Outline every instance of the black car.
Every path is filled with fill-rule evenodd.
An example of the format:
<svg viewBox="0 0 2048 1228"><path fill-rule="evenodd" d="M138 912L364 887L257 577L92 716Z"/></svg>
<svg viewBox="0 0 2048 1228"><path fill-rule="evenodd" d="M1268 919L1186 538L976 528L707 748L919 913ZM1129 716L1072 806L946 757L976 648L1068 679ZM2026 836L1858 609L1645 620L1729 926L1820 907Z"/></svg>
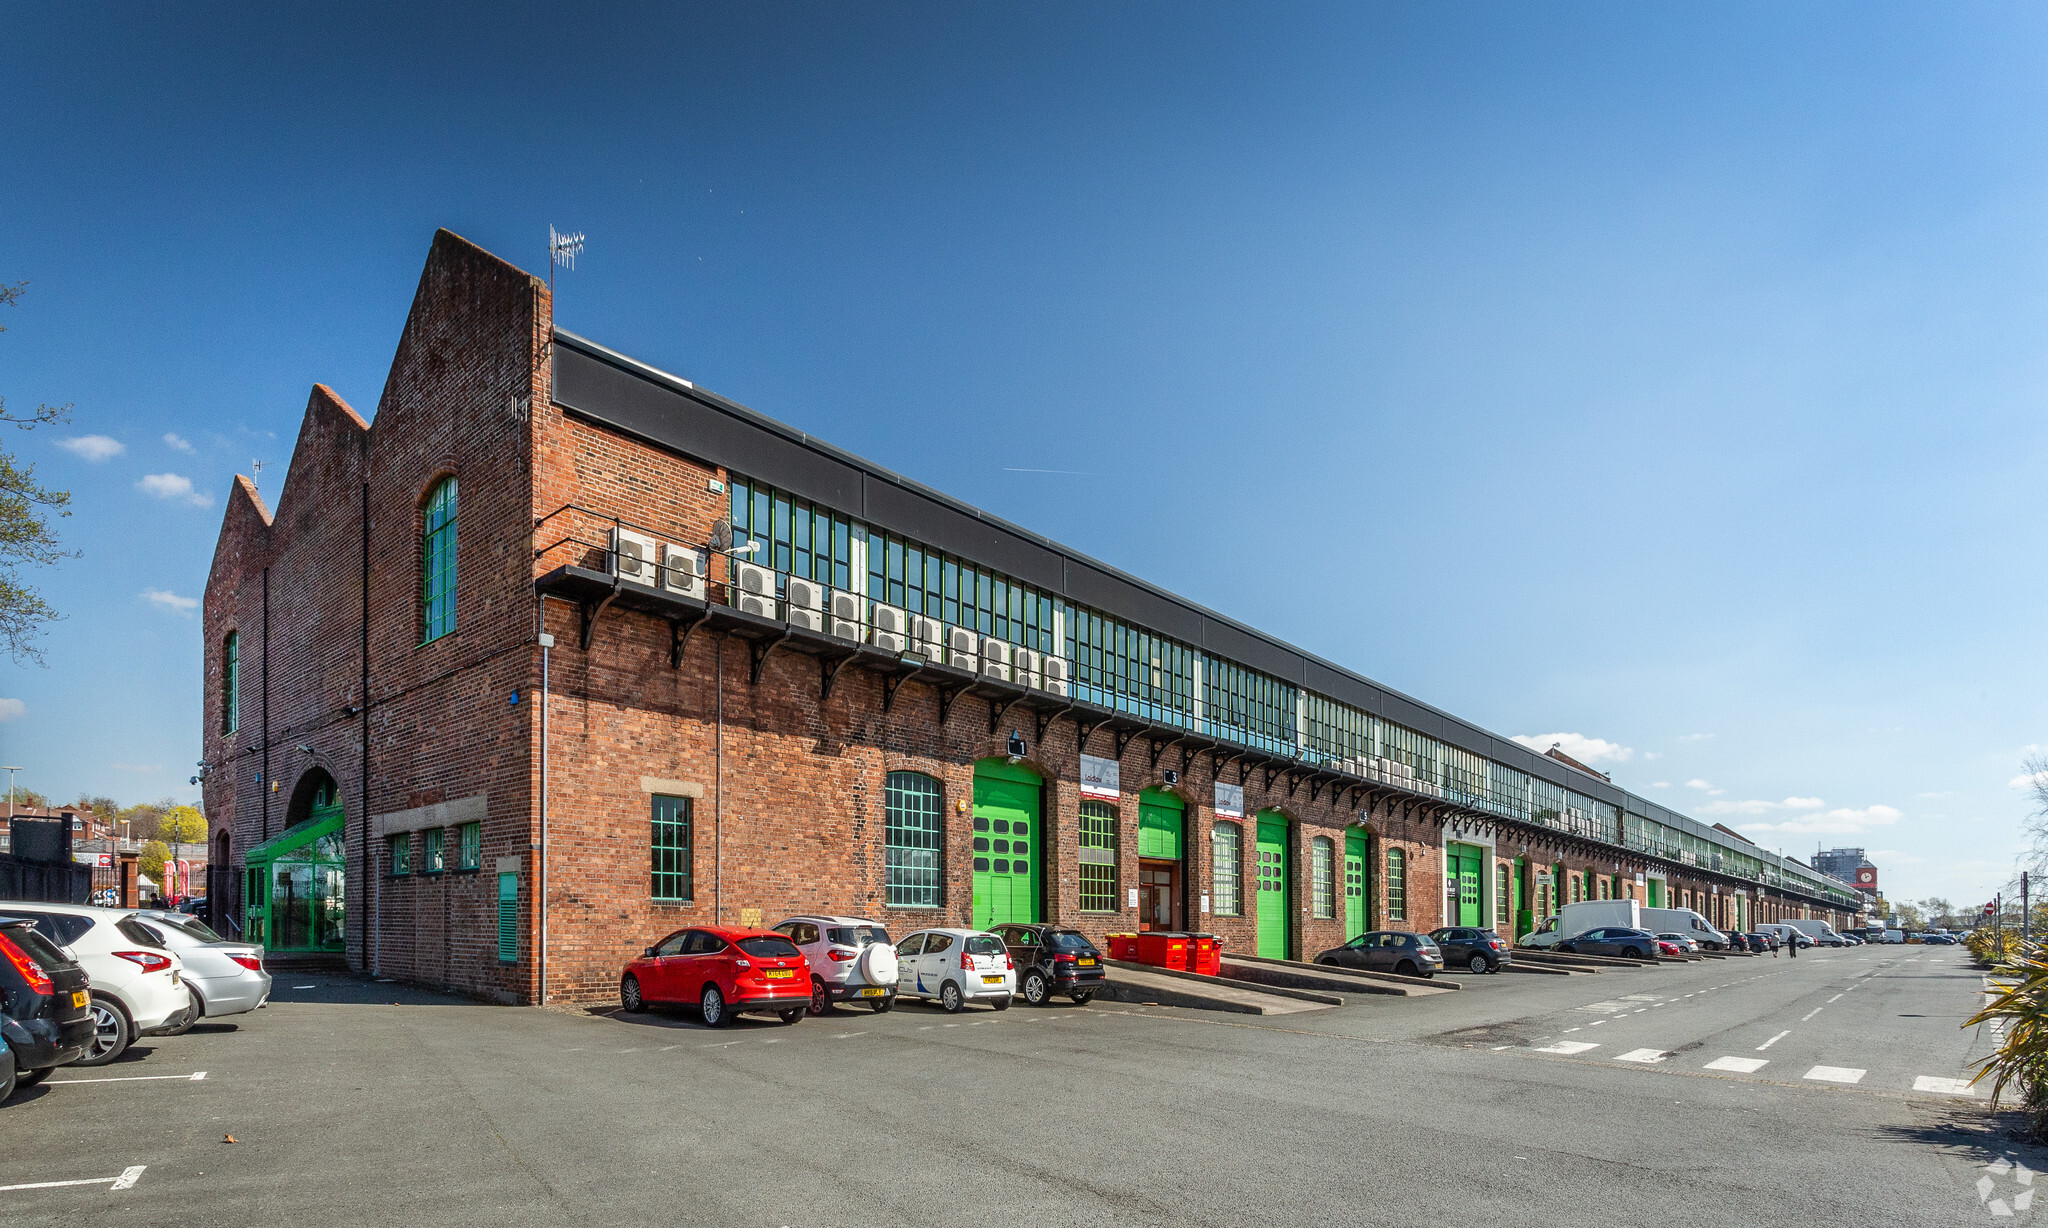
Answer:
<svg viewBox="0 0 2048 1228"><path fill-rule="evenodd" d="M1093 998L1107 978L1100 954L1086 936L1074 930L1053 925L1008 924L996 926L990 931L1002 939L1015 962L1018 975L1018 990L1024 1001L1033 1006L1044 1006L1057 994L1066 994L1076 1005L1084 1005Z"/></svg>
<svg viewBox="0 0 2048 1228"><path fill-rule="evenodd" d="M1780 945L1776 936L1772 933L1759 931L1750 933L1746 935L1752 950L1758 953L1768 953L1777 951Z"/></svg>
<svg viewBox="0 0 2048 1228"><path fill-rule="evenodd" d="M31 920L0 915L0 1101L4 1101L16 1088L37 1083L52 1069L82 1057L92 1042L95 1026L89 1007L89 979L85 971L35 930Z"/></svg>
<svg viewBox="0 0 2048 1228"><path fill-rule="evenodd" d="M1429 936L1439 947L1445 967L1464 967L1475 973L1495 973L1512 960L1508 944L1492 931L1467 927L1446 927L1431 932Z"/></svg>
<svg viewBox="0 0 2048 1228"><path fill-rule="evenodd" d="M1658 956L1658 938L1649 931L1624 927L1601 927L1576 936L1556 947L1558 952L1597 955L1642 960L1655 960Z"/></svg>
<svg viewBox="0 0 2048 1228"><path fill-rule="evenodd" d="M1355 937L1343 945L1320 953L1315 959L1318 964L1408 976L1432 977L1443 965L1442 953L1431 936L1405 931L1373 931Z"/></svg>

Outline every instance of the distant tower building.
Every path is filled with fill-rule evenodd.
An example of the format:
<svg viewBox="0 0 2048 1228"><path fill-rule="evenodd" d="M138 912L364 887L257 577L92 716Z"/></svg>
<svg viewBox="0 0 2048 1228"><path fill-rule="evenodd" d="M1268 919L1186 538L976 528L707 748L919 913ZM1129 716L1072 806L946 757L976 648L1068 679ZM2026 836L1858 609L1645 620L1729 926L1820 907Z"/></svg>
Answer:
<svg viewBox="0 0 2048 1228"><path fill-rule="evenodd" d="M1813 859L1813 867L1830 876L1854 886L1867 897L1874 898L1878 890L1878 868L1868 859L1863 848L1854 848L1818 852Z"/></svg>

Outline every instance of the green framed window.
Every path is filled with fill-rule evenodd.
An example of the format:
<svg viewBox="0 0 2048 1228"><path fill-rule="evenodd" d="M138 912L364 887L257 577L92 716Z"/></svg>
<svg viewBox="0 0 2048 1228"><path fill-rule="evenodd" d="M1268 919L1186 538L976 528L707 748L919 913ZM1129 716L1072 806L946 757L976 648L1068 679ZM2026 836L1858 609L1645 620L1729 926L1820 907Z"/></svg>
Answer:
<svg viewBox="0 0 2048 1228"><path fill-rule="evenodd" d="M692 799L655 794L652 798L651 865L653 898L666 901L691 901L694 897Z"/></svg>
<svg viewBox="0 0 2048 1228"><path fill-rule="evenodd" d="M396 876L409 875L412 871L411 850L411 837L409 833L394 835L389 838L390 872Z"/></svg>
<svg viewBox="0 0 2048 1228"><path fill-rule="evenodd" d="M422 565L423 569L423 642L432 641L455 630L457 482L449 476L433 488L424 509Z"/></svg>
<svg viewBox="0 0 2048 1228"><path fill-rule="evenodd" d="M507 872L498 875L497 957L499 962L508 964L517 962L518 948L518 932L517 873Z"/></svg>
<svg viewBox="0 0 2048 1228"><path fill-rule="evenodd" d="M1222 820L1212 830L1212 910L1215 915L1232 916L1241 915L1242 829L1238 824Z"/></svg>
<svg viewBox="0 0 2048 1228"><path fill-rule="evenodd" d="M459 843L459 868L463 870L475 870L481 867L481 822L471 822L458 827Z"/></svg>
<svg viewBox="0 0 2048 1228"><path fill-rule="evenodd" d="M1406 921L1405 850L1398 848L1389 848L1386 854L1386 883L1388 918L1392 921Z"/></svg>
<svg viewBox="0 0 2048 1228"><path fill-rule="evenodd" d="M1078 869L1079 887L1078 907L1083 911L1108 912L1117 910L1117 810L1107 802L1085 801L1080 804Z"/></svg>
<svg viewBox="0 0 2048 1228"><path fill-rule="evenodd" d="M1317 918L1335 918L1335 843L1327 837L1315 837L1311 843L1312 915Z"/></svg>
<svg viewBox="0 0 2048 1228"><path fill-rule="evenodd" d="M885 784L885 900L888 906L934 908L941 906L942 792L939 781L917 772L897 771L888 773Z"/></svg>
<svg viewBox="0 0 2048 1228"><path fill-rule="evenodd" d="M223 641L222 690L222 734L234 734L239 728L239 640L237 631L229 631Z"/></svg>
<svg viewBox="0 0 2048 1228"><path fill-rule="evenodd" d="M430 828L425 831L421 870L425 873L439 873L445 869L443 845L444 828Z"/></svg>

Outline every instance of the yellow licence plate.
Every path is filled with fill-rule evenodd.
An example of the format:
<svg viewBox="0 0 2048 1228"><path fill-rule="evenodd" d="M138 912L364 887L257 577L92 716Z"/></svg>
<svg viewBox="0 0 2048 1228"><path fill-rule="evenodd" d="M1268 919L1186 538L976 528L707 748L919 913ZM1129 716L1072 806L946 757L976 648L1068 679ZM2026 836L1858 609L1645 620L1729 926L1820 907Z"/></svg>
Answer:
<svg viewBox="0 0 2048 1228"><path fill-rule="evenodd" d="M89 998L87 993L83 991L74 991L71 996L73 1007L85 1008L88 1004Z"/></svg>
<svg viewBox="0 0 2048 1228"><path fill-rule="evenodd" d="M982 979L985 985L998 985L1004 983L1004 977L997 975L984 975Z"/></svg>
<svg viewBox="0 0 2048 1228"><path fill-rule="evenodd" d="M791 979L794 975L793 970L788 970L766 970L764 975L768 979Z"/></svg>
<svg viewBox="0 0 2048 1228"><path fill-rule="evenodd" d="M863 998L884 996L885 990L880 987L868 987L859 990L858 996Z"/></svg>
<svg viewBox="0 0 2048 1228"><path fill-rule="evenodd" d="M1077 966L1089 967L1095 965L1097 961L1093 958L1083 957L1076 960Z"/></svg>

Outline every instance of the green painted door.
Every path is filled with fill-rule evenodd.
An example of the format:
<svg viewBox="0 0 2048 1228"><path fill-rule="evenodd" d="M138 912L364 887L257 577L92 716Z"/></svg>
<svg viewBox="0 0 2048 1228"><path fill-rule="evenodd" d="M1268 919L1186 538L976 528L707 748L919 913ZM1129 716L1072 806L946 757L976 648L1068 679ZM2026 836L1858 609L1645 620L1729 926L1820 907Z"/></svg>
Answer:
<svg viewBox="0 0 2048 1228"><path fill-rule="evenodd" d="M1138 854L1140 858L1179 860L1183 857L1184 802L1178 796L1148 787L1140 794L1139 803L1140 828Z"/></svg>
<svg viewBox="0 0 2048 1228"><path fill-rule="evenodd" d="M1475 846L1450 844L1446 853L1446 871L1449 882L1455 886L1455 916L1445 923L1469 927L1483 927L1485 923L1482 907L1482 886L1486 850Z"/></svg>
<svg viewBox="0 0 2048 1228"><path fill-rule="evenodd" d="M1662 906L1660 889L1662 885L1660 881L1655 879L1648 879L1646 885L1646 901L1648 907L1657 908Z"/></svg>
<svg viewBox="0 0 2048 1228"><path fill-rule="evenodd" d="M247 930L250 940L263 942L271 951L336 952L345 951L345 817L342 807L323 791L306 820L247 853L248 899Z"/></svg>
<svg viewBox="0 0 2048 1228"><path fill-rule="evenodd" d="M1289 958L1290 933L1288 898L1291 879L1288 854L1288 823L1282 816L1262 813L1258 818L1256 844L1256 879L1257 956L1273 958Z"/></svg>
<svg viewBox="0 0 2048 1228"><path fill-rule="evenodd" d="M1532 908L1533 892L1529 878L1531 871L1526 858L1518 858L1514 865L1512 914L1514 918L1514 932L1504 936L1511 942L1534 929L1535 920Z"/></svg>
<svg viewBox="0 0 2048 1228"><path fill-rule="evenodd" d="M1035 773L1001 759L987 759L975 764L972 858L973 925L984 930L1004 923L1037 923L1040 919L1040 873L1042 838L1040 827L1041 779Z"/></svg>
<svg viewBox="0 0 2048 1228"><path fill-rule="evenodd" d="M1345 923L1344 933L1347 940L1368 931L1366 903L1366 867L1368 856L1368 842L1365 834L1354 830L1346 832L1344 865Z"/></svg>

